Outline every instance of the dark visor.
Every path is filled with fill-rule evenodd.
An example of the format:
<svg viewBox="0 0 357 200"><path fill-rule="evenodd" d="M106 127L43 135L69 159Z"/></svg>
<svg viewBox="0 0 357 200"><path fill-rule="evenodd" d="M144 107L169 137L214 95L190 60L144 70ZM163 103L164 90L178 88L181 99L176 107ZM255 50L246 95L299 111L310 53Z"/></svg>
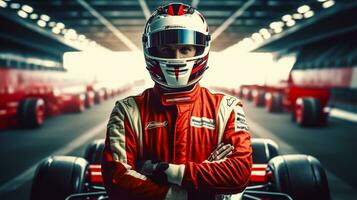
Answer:
<svg viewBox="0 0 357 200"><path fill-rule="evenodd" d="M148 36L148 48L152 47L156 47L164 45L173 44L183 44L196 45L205 46L206 44L206 35L202 34L202 33L190 30L182 29L174 29L170 30L166 30L153 33Z"/></svg>

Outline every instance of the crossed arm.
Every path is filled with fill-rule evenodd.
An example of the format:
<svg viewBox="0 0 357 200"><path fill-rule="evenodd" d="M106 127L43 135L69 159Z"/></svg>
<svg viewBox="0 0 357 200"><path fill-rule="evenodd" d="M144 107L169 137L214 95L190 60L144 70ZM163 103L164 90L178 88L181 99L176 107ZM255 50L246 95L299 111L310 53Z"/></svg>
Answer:
<svg viewBox="0 0 357 200"><path fill-rule="evenodd" d="M109 123L107 133L106 144L103 153L102 171L104 184L108 193L109 197L114 198L120 197L124 199L168 199L172 195L177 199L180 195L187 196L187 190L192 191L206 191L225 194L241 192L245 187L249 181L251 162L251 153L250 138L248 132L242 131L236 132L234 125L235 116L232 113L226 127L222 140L225 144L220 144L203 163L198 163L190 162L180 165L176 165L167 163L167 168L161 166L161 175L166 175L167 180L167 184L162 184L149 175L154 173L159 165L149 165L148 169L139 168L136 164L138 155L135 135L129 124L128 119L118 112L120 110L114 110ZM234 147L235 151L232 151Z"/></svg>

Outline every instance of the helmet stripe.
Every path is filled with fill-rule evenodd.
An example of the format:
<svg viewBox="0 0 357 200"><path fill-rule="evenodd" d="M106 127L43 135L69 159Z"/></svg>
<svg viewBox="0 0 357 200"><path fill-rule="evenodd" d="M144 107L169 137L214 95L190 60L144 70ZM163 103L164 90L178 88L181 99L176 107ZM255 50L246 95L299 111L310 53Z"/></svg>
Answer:
<svg viewBox="0 0 357 200"><path fill-rule="evenodd" d="M184 10L184 6L182 5L181 4L177 13L178 16L185 14Z"/></svg>
<svg viewBox="0 0 357 200"><path fill-rule="evenodd" d="M174 69L176 80L178 81L179 72L179 68L177 65Z"/></svg>
<svg viewBox="0 0 357 200"><path fill-rule="evenodd" d="M167 14L172 16L176 14L174 14L173 6L172 5L168 5L167 12Z"/></svg>

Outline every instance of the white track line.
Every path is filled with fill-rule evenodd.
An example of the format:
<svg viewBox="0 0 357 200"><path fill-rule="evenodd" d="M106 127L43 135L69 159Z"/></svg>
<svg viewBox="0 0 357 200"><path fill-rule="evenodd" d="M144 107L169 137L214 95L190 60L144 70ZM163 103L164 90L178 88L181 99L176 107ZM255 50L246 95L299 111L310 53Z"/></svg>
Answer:
<svg viewBox="0 0 357 200"><path fill-rule="evenodd" d="M92 138L102 131L106 130L107 119L96 126L89 130L83 133L73 141L62 148L54 152L49 154L50 155L66 155L70 153L74 150L82 146L86 143ZM3 194L17 189L25 183L33 178L33 176L38 165L42 160L41 160L17 176L6 183L0 186L0 194Z"/></svg>
<svg viewBox="0 0 357 200"><path fill-rule="evenodd" d="M355 199L354 195L355 195L357 191L351 186L338 177L333 173L330 171L325 169L329 184L330 192L332 199L337 200L343 199L344 200ZM277 143L284 154L295 154L299 153L294 147L285 142L277 136L270 131L256 123L252 120L248 118L247 119L249 128L252 134L252 135L257 136L261 138L267 138L271 139Z"/></svg>
<svg viewBox="0 0 357 200"><path fill-rule="evenodd" d="M331 108L329 115L330 116L336 118L343 119L341 120L346 120L352 122L357 123L357 114L355 113L336 108Z"/></svg>

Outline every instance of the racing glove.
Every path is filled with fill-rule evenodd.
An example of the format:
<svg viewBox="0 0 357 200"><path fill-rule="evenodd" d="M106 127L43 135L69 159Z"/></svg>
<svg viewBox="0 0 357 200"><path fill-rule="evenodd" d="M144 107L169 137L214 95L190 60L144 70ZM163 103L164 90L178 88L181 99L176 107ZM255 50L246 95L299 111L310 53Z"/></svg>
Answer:
<svg viewBox="0 0 357 200"><path fill-rule="evenodd" d="M137 171L142 174L145 175L155 182L162 185L166 185L170 183L181 185L181 180L177 177L183 177L184 169L184 165L177 165L159 161L157 160L146 160L137 162ZM231 154L234 148L231 144L225 144L221 143L210 155L204 162L211 162L218 161L224 159Z"/></svg>

